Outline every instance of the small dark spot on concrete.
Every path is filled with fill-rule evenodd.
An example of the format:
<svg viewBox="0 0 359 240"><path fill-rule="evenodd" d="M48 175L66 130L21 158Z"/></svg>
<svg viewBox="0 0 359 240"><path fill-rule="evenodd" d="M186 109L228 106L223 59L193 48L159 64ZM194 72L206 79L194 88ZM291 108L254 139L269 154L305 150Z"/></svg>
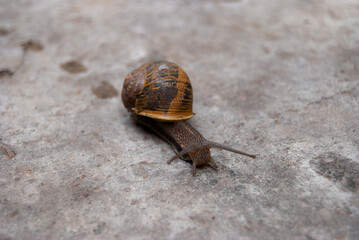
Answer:
<svg viewBox="0 0 359 240"><path fill-rule="evenodd" d="M82 65L83 64L77 61L72 60L64 63L60 64L60 67L64 70L72 74L75 74L87 71L86 67Z"/></svg>
<svg viewBox="0 0 359 240"><path fill-rule="evenodd" d="M33 183L37 181L33 178L30 179L26 181L29 183ZM33 172L31 169L31 174ZM31 194L30 193L30 195L31 195Z"/></svg>
<svg viewBox="0 0 359 240"><path fill-rule="evenodd" d="M270 53L270 49L266 47L263 46L262 49L264 53L269 54Z"/></svg>
<svg viewBox="0 0 359 240"><path fill-rule="evenodd" d="M210 185L216 185L218 182L218 180L216 179L212 179L209 181Z"/></svg>
<svg viewBox="0 0 359 240"><path fill-rule="evenodd" d="M216 219L215 218L215 216L212 216L212 220Z"/></svg>
<svg viewBox="0 0 359 240"><path fill-rule="evenodd" d="M123 190L126 192L130 192L132 190L128 187Z"/></svg>
<svg viewBox="0 0 359 240"><path fill-rule="evenodd" d="M103 222L99 224L98 224L96 229L93 229L93 230L95 234L96 235L101 234L104 229L105 229L106 224L107 223Z"/></svg>
<svg viewBox="0 0 359 240"><path fill-rule="evenodd" d="M252 228L246 225L244 225L244 228L248 231L252 231Z"/></svg>
<svg viewBox="0 0 359 240"><path fill-rule="evenodd" d="M350 159L336 153L330 152L329 153L325 153L318 156L310 161L310 165L315 172L325 177L331 181L335 183L341 188L352 192L356 192L359 187L359 164Z"/></svg>
<svg viewBox="0 0 359 240"><path fill-rule="evenodd" d="M41 43L37 41L32 40L28 40L26 41L25 41L20 44L22 47L24 51L30 50L33 51L39 51L43 50L43 47Z"/></svg>
<svg viewBox="0 0 359 240"><path fill-rule="evenodd" d="M0 36L4 36L10 33L11 31L8 29L0 27Z"/></svg>
<svg viewBox="0 0 359 240"><path fill-rule="evenodd" d="M140 202L141 201L137 199L133 199L131 202L131 205L138 205Z"/></svg>
<svg viewBox="0 0 359 240"><path fill-rule="evenodd" d="M107 98L111 98L119 95L116 89L109 83L105 81L103 81L101 85L98 87L94 87L93 86L92 91L98 98L103 98L101 99Z"/></svg>
<svg viewBox="0 0 359 240"><path fill-rule="evenodd" d="M14 211L10 214L10 218L11 216L12 218L17 216L19 213L19 212L20 211L16 210Z"/></svg>
<svg viewBox="0 0 359 240"><path fill-rule="evenodd" d="M1 69L0 72L0 78L11 76L15 73L9 69Z"/></svg>
<svg viewBox="0 0 359 240"><path fill-rule="evenodd" d="M8 157L8 159L11 159L15 157L16 155L16 154L15 150L11 147L7 145L0 142L0 150L4 155Z"/></svg>
<svg viewBox="0 0 359 240"><path fill-rule="evenodd" d="M147 165L149 163L146 161L142 161L140 162L139 163L139 164L143 164Z"/></svg>

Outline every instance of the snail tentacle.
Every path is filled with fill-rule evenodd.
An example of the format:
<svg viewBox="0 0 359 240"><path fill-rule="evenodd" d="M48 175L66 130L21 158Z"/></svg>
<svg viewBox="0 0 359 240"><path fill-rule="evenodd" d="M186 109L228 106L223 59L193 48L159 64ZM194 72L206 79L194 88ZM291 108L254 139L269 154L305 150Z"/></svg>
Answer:
<svg viewBox="0 0 359 240"><path fill-rule="evenodd" d="M250 157L254 159L256 158L256 156L242 151L238 150L235 149L218 143L210 141L207 141L207 143L208 147L213 148L218 148L224 150L225 150L236 153Z"/></svg>
<svg viewBox="0 0 359 240"><path fill-rule="evenodd" d="M171 164L171 162L179 158L195 149L195 145L191 144L193 145L190 145L185 148L176 155L170 159L170 160L166 163Z"/></svg>

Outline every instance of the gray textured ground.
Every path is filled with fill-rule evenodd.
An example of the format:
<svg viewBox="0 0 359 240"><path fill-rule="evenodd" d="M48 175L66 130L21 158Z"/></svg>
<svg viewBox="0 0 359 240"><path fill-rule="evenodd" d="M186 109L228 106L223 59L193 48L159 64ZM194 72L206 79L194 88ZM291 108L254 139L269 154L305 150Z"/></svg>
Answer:
<svg viewBox="0 0 359 240"><path fill-rule="evenodd" d="M0 0L0 192L0 239L270 239L359 239L359 4L358 0L190 1L91 1L87 0L69 1L40 1ZM256 160L213 149L212 154L219 166L218 173L209 168L200 169L196 178L191 175L191 165L181 160L167 166L166 161L174 154L171 148L159 138L133 123L118 96L125 74L152 58L163 58L176 62L186 70L194 87L194 109L196 116L189 122L208 138L258 155Z"/></svg>

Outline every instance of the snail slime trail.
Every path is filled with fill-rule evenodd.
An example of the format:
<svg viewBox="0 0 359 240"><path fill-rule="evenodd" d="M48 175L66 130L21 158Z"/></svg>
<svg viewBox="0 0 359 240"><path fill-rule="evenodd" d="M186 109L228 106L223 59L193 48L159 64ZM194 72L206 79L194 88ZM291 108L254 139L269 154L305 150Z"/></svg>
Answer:
<svg viewBox="0 0 359 240"><path fill-rule="evenodd" d="M217 148L229 151L250 157L254 159L255 155L249 154L223 145L218 143L206 140L201 134L186 121L194 115L192 110L193 100L193 92L190 80L182 68L176 64L168 61L151 61L141 66L126 76L124 81L121 95L123 103L127 110L133 114L137 122L149 128L172 146L172 147L177 154L169 160L168 164L179 158L192 162L193 170L193 175L196 175L196 166L209 166L214 169L218 168L210 154L210 148Z"/></svg>

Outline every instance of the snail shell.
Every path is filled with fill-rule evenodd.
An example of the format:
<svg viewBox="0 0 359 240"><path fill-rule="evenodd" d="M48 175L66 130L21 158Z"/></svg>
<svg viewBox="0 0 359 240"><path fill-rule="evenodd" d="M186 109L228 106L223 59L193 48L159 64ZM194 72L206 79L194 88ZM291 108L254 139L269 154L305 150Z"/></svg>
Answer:
<svg viewBox="0 0 359 240"><path fill-rule="evenodd" d="M122 92L122 100L126 108L130 111L142 116L144 116L163 121L170 121L172 122L190 119L194 114L192 110L193 100L193 93L191 83L187 75L181 67L174 63L167 61L152 61L141 66L128 75L125 79Z"/></svg>

